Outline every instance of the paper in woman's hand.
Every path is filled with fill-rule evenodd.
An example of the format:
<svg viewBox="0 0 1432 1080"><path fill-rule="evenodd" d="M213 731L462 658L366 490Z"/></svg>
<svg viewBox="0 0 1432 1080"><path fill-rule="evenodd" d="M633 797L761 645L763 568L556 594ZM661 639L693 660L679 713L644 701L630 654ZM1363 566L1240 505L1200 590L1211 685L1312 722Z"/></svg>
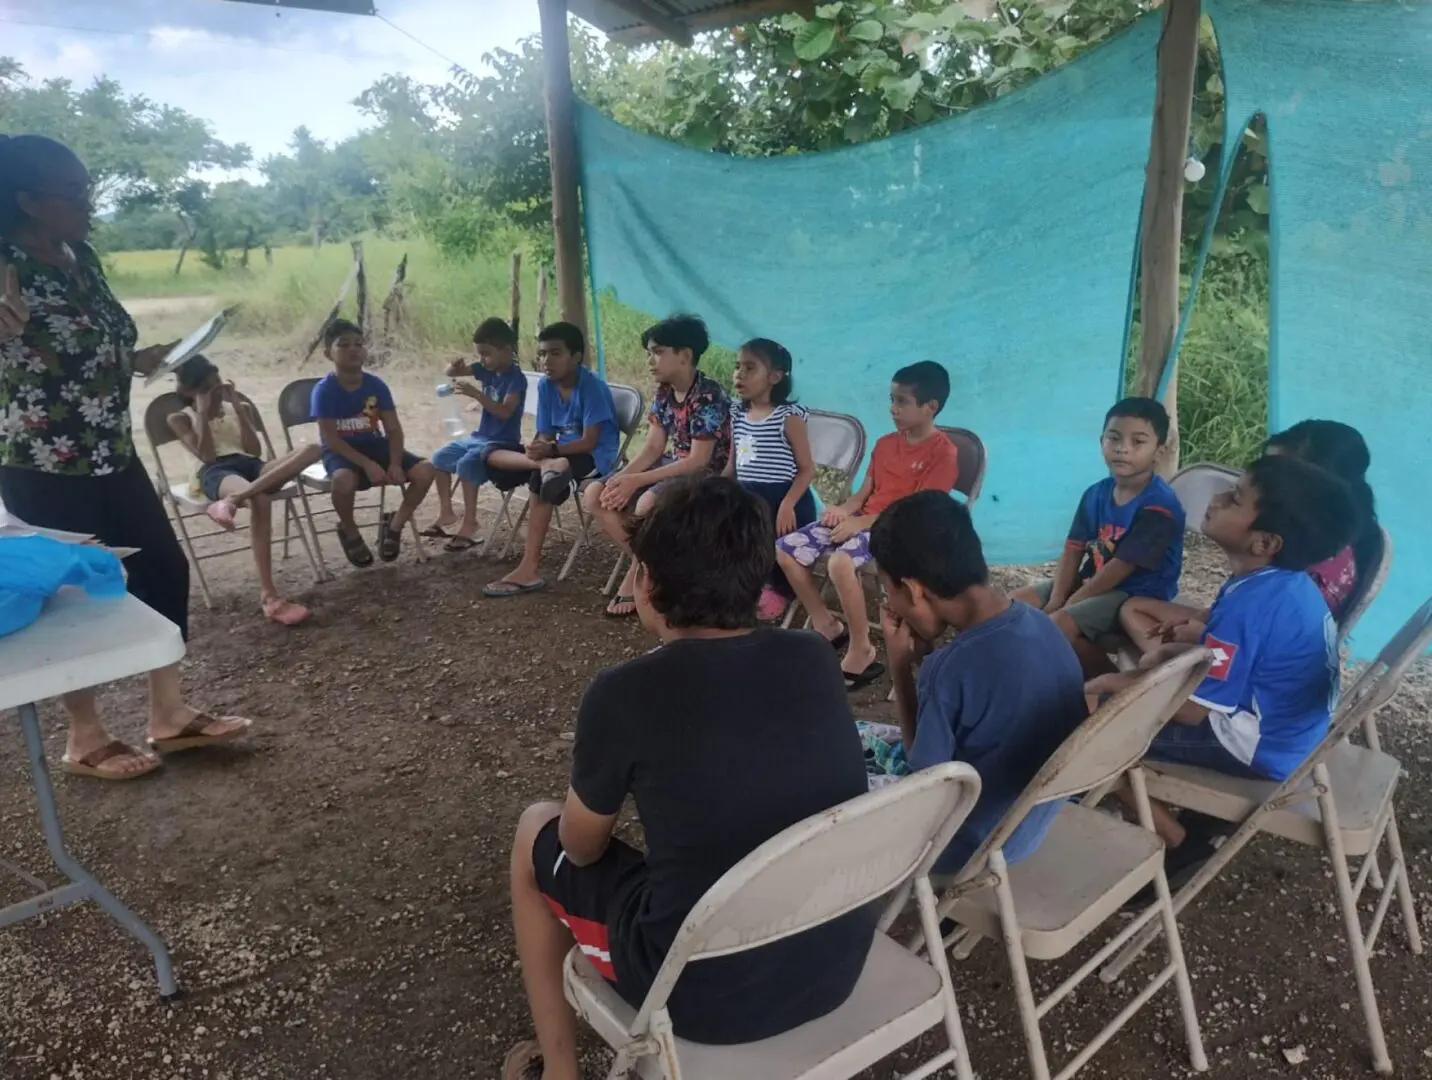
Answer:
<svg viewBox="0 0 1432 1080"><path fill-rule="evenodd" d="M152 382L161 376L175 372L187 360L200 353L216 340L232 317L239 310L239 305L233 305L216 314L180 341L157 367L146 378L146 383Z"/></svg>

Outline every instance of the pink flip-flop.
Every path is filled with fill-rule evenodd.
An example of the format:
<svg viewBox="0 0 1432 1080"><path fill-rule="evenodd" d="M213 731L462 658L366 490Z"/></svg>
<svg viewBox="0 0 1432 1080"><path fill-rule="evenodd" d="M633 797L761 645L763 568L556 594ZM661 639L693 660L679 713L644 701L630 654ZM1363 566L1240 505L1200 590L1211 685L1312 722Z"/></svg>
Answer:
<svg viewBox="0 0 1432 1080"><path fill-rule="evenodd" d="M236 526L235 510L232 504L223 499L209 503L204 512L216 523L228 531L233 531Z"/></svg>
<svg viewBox="0 0 1432 1080"><path fill-rule="evenodd" d="M265 616L274 621L286 626L298 626L309 618L310 614L309 609L280 597L269 597L262 605Z"/></svg>

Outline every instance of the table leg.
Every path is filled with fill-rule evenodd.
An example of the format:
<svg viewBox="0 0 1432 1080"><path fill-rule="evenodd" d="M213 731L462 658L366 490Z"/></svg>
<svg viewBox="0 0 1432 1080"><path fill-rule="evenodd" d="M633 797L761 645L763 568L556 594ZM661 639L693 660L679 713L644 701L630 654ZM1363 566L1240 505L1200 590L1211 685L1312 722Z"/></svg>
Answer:
<svg viewBox="0 0 1432 1080"><path fill-rule="evenodd" d="M97 879L71 856L65 847L50 778L45 760L37 709L33 703L18 707L18 711L30 762L33 787L48 848L56 867L77 885L123 928L146 947L154 958L161 997L167 999L177 996L178 989L169 952L159 935L99 883Z"/></svg>

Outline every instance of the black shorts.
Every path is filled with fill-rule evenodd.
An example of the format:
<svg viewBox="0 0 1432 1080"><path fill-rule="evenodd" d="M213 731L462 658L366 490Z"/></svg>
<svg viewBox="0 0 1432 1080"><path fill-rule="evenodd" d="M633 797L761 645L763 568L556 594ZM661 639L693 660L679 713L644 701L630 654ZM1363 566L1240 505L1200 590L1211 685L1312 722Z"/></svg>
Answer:
<svg viewBox="0 0 1432 1080"><path fill-rule="evenodd" d="M199 472L198 479L205 498L214 502L221 498L220 486L227 477L236 476L250 483L256 481L262 473L264 463L259 459L247 454L236 454L219 457L211 464L203 466Z"/></svg>
<svg viewBox="0 0 1432 1080"><path fill-rule="evenodd" d="M373 485L365 470L358 465L339 455L325 449L323 459L324 468L330 477L342 470L346 469L355 472L358 479L357 490L362 491L370 489ZM360 451L378 464L386 471L391 456L386 438L364 443ZM408 473L424 460L417 455L405 450L402 456L401 463L404 473Z"/></svg>
<svg viewBox="0 0 1432 1080"><path fill-rule="evenodd" d="M488 478L499 491L513 491L525 482L531 494L547 504L555 506L563 505L571 495L573 483L578 483L596 474L595 458L589 454L576 454L566 458L569 466L566 475L545 484L540 466L529 470L518 471L495 468L488 469Z"/></svg>
<svg viewBox="0 0 1432 1080"><path fill-rule="evenodd" d="M540 830L533 844L533 862L538 887L553 913L570 931L580 949L598 973L611 984L628 1003L639 1008L651 986L636 986L621 980L613 966L611 928L616 912L621 911L634 891L644 891L647 884L647 866L643 853L614 837L602 857L590 866L578 867L567 861L558 836L560 818L554 818Z"/></svg>

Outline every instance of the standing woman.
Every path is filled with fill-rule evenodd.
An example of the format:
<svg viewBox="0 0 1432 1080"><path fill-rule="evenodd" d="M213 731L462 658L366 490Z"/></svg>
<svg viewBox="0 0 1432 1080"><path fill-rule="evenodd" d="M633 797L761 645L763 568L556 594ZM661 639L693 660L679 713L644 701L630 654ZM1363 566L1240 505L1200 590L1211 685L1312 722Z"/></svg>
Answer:
<svg viewBox="0 0 1432 1080"><path fill-rule="evenodd" d="M38 135L0 136L0 492L0 501L19 518L38 526L92 534L108 545L140 548L126 563L129 591L176 624L188 640L188 565L150 479L135 451L130 418L131 376L154 371L170 347L158 345L136 352L137 328L107 286L97 254L88 243L92 214L90 174L76 155L62 144ZM68 772L111 780L129 780L158 768L159 754L226 741L247 731L249 720L211 717L188 706L182 698L178 664L149 674L148 750L130 746L112 737L101 722L92 689L64 696L70 724L63 766Z"/></svg>

